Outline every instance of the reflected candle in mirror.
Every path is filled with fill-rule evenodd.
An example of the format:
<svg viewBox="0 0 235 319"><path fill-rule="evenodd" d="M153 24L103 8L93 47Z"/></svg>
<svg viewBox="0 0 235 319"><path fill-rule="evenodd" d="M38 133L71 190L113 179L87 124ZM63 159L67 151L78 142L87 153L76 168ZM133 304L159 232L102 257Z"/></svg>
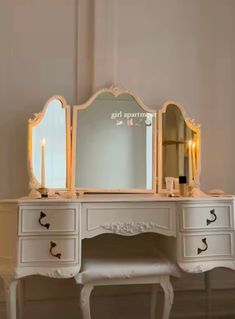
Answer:
<svg viewBox="0 0 235 319"><path fill-rule="evenodd" d="M42 141L41 154L41 188L45 188L45 146L46 142L45 137Z"/></svg>

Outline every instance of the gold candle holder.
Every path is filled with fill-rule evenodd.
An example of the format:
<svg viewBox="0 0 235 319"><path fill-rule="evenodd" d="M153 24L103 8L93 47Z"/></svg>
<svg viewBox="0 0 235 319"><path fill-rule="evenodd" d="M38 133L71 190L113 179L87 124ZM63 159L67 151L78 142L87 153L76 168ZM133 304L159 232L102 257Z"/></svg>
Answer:
<svg viewBox="0 0 235 319"><path fill-rule="evenodd" d="M42 187L38 189L39 193L41 194L41 198L47 198L48 196L48 189L44 187Z"/></svg>

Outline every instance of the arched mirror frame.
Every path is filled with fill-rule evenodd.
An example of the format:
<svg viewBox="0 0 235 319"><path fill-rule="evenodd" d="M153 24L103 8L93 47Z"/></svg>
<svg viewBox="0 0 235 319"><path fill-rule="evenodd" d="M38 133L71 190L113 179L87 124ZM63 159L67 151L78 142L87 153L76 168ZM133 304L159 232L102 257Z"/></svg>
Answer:
<svg viewBox="0 0 235 319"><path fill-rule="evenodd" d="M74 105L73 108L72 138L72 148L71 171L71 180L72 190L75 190L80 193L156 193L156 165L157 155L156 146L157 148L156 134L157 130L156 129L157 123L156 119L157 111L150 108L144 104L140 98L130 91L116 86L112 86L109 88L103 88L99 90L90 97L88 101L83 104L79 105ZM76 144L77 122L77 112L84 110L90 106L95 101L97 97L104 93L111 93L115 97L125 94L130 95L143 110L144 111L149 113L154 114L153 119L153 139L152 162L152 189L110 189L88 188L76 188L75 184L76 168Z"/></svg>
<svg viewBox="0 0 235 319"><path fill-rule="evenodd" d="M29 182L29 188L32 190L41 188L41 184L36 177L33 171L32 154L33 149L32 144L33 128L39 124L44 118L49 105L53 100L60 100L62 107L65 111L66 119L65 117L66 125L66 188L60 190L69 190L71 185L71 175L70 173L71 165L71 116L70 105L68 105L64 97L56 95L48 99L41 112L34 114L34 118L28 120L28 160Z"/></svg>
<svg viewBox="0 0 235 319"><path fill-rule="evenodd" d="M167 112L167 107L170 105L175 105L180 111L186 124L192 131L196 133L196 141L197 163L197 167L196 174L193 181L190 186L193 188L200 188L200 184L201 162L201 134L200 125L196 123L195 124L195 120L188 117L185 110L182 105L177 102L173 100L168 100L163 104L162 108L158 110L158 169L157 186L158 184L157 191L159 193L166 193L166 189L164 188L163 187L162 178L163 180L163 160L162 162L163 156L163 127L162 123L163 119L163 114Z"/></svg>

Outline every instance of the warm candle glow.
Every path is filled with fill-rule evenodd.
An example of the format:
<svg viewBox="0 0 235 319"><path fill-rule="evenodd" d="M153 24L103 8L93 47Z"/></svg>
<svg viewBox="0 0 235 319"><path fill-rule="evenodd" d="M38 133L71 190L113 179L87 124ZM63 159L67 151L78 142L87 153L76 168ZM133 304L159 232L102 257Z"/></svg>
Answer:
<svg viewBox="0 0 235 319"><path fill-rule="evenodd" d="M46 142L46 139L44 137L42 140L42 146L45 146Z"/></svg>

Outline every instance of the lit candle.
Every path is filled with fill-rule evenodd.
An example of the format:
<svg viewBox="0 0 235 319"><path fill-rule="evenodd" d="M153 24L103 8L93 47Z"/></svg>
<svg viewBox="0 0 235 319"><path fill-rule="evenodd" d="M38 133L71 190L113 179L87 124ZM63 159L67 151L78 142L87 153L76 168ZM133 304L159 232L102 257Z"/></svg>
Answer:
<svg viewBox="0 0 235 319"><path fill-rule="evenodd" d="M46 142L45 138L43 138L41 146L41 188L45 188L45 146Z"/></svg>
<svg viewBox="0 0 235 319"><path fill-rule="evenodd" d="M189 167L189 185L193 184L192 183L192 140L189 140L188 145L188 151Z"/></svg>

